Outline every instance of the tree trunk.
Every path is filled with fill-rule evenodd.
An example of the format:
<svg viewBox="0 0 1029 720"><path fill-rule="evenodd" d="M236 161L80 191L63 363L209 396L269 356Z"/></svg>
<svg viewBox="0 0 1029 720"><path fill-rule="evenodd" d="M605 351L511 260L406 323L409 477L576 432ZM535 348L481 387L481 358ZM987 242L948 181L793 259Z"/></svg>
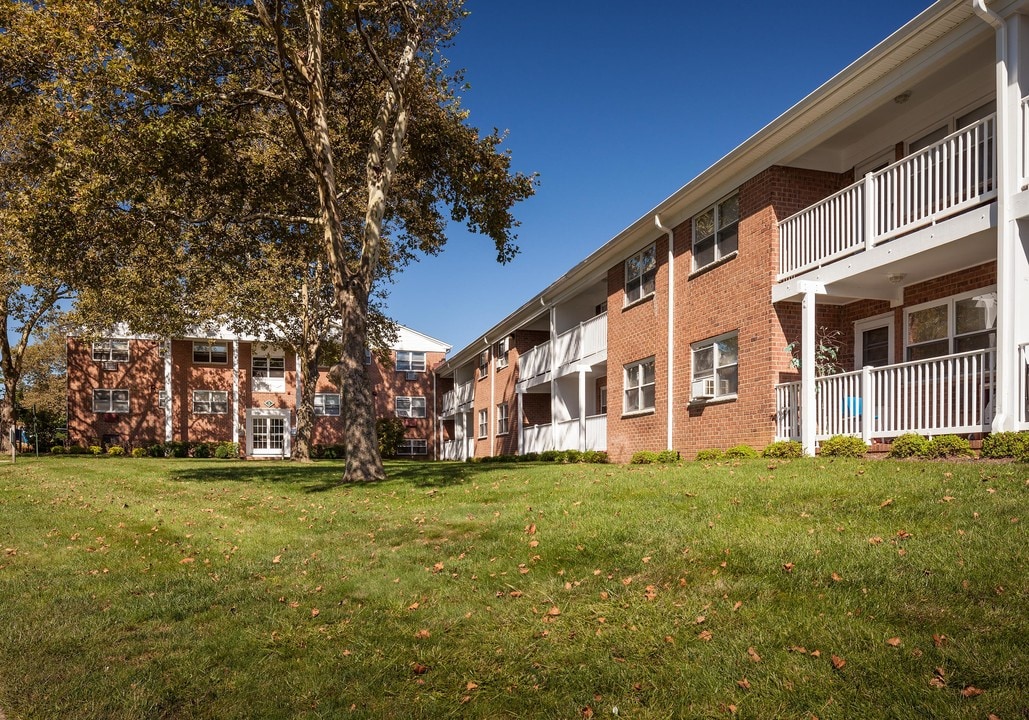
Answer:
<svg viewBox="0 0 1029 720"><path fill-rule="evenodd" d="M297 408L297 430L292 453L292 460L308 463L311 459L311 445L315 415L314 410L314 402L319 376L319 345L309 346L302 347L303 352L298 360L303 364L302 384L300 402Z"/></svg>
<svg viewBox="0 0 1029 720"><path fill-rule="evenodd" d="M0 452L5 452L10 451L13 457L14 454L13 445L10 441L11 437L11 430L15 425L17 419L16 412L13 401L14 394L12 389L8 387L6 398L0 402Z"/></svg>
<svg viewBox="0 0 1029 720"><path fill-rule="evenodd" d="M365 482L385 479L386 475L379 452L374 413L374 400L363 360L367 336L367 300L352 294L340 303L342 328L342 350L340 364L341 387L343 399L343 423L347 457L343 482Z"/></svg>

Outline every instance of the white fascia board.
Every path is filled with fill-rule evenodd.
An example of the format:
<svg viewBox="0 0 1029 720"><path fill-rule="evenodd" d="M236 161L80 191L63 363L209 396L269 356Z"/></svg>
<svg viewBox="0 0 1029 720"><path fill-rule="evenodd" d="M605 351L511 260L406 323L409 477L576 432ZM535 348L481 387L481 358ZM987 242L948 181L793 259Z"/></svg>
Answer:
<svg viewBox="0 0 1029 720"><path fill-rule="evenodd" d="M452 346L432 337L403 325L397 324L397 339L391 346L391 350L426 352L449 352Z"/></svg>

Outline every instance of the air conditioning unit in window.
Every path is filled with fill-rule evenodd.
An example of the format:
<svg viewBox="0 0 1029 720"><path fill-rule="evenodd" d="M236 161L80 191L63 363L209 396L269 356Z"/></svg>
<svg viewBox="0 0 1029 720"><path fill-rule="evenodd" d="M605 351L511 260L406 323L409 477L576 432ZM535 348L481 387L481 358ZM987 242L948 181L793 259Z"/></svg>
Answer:
<svg viewBox="0 0 1029 720"><path fill-rule="evenodd" d="M414 371L409 371L405 373L406 380L411 381L417 380L420 374Z"/></svg>
<svg viewBox="0 0 1029 720"><path fill-rule="evenodd" d="M700 399L711 398L715 396L715 378L700 379L692 382L691 393L693 399Z"/></svg>
<svg viewBox="0 0 1029 720"><path fill-rule="evenodd" d="M111 361L106 361L101 364L104 371L116 371L118 368L118 363Z"/></svg>

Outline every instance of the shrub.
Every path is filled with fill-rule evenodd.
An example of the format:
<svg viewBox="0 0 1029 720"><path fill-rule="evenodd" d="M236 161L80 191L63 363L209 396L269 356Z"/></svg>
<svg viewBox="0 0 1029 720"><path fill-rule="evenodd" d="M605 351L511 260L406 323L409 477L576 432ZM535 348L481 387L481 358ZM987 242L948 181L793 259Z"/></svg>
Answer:
<svg viewBox="0 0 1029 720"><path fill-rule="evenodd" d="M91 445L88 450L95 456L99 456L104 452L102 446L96 445Z"/></svg>
<svg viewBox="0 0 1029 720"><path fill-rule="evenodd" d="M108 448L107 453L110 456L121 456L125 455L125 451L124 447L115 445Z"/></svg>
<svg viewBox="0 0 1029 720"><path fill-rule="evenodd" d="M131 450L131 457L136 458L143 458L148 456L148 450L142 447L138 447Z"/></svg>
<svg viewBox="0 0 1029 720"><path fill-rule="evenodd" d="M60 445L55 445L50 448L50 454L64 454L65 450L64 446Z"/></svg>
<svg viewBox="0 0 1029 720"><path fill-rule="evenodd" d="M376 421L376 432L378 440L380 454L384 457L396 457L400 444L404 438L405 428L402 420L398 418L381 418Z"/></svg>
<svg viewBox="0 0 1029 720"><path fill-rule="evenodd" d="M1029 447L1029 432L998 432L987 436L982 440L981 457L988 458L1017 458Z"/></svg>
<svg viewBox="0 0 1029 720"><path fill-rule="evenodd" d="M146 450L149 457L158 458L162 458L166 457L166 446L162 443L156 443L156 444L149 446Z"/></svg>
<svg viewBox="0 0 1029 720"><path fill-rule="evenodd" d="M204 458L204 459L212 457L212 443L199 442L194 444L192 448L192 457L197 458Z"/></svg>
<svg viewBox="0 0 1029 720"><path fill-rule="evenodd" d="M589 450L583 453L582 462L594 464L605 464L609 462L609 457L605 451Z"/></svg>
<svg viewBox="0 0 1029 720"><path fill-rule="evenodd" d="M929 445L929 440L923 436L913 433L908 433L895 438L892 442L887 457L892 458L905 458L917 456L925 456Z"/></svg>
<svg viewBox="0 0 1029 720"><path fill-rule="evenodd" d="M189 442L172 441L164 444L165 457L184 458L189 457Z"/></svg>
<svg viewBox="0 0 1029 720"><path fill-rule="evenodd" d="M658 453L657 458L657 463L670 464L676 463L680 460L680 456L678 452L674 450L665 450Z"/></svg>
<svg viewBox="0 0 1029 720"><path fill-rule="evenodd" d="M696 455L695 460L700 461L717 461L723 459L725 456L722 450L718 449L701 449Z"/></svg>
<svg viewBox="0 0 1029 720"><path fill-rule="evenodd" d="M824 441L820 446L820 454L825 457L840 457L859 458L864 456L868 452L868 447L861 438L844 435L836 435Z"/></svg>
<svg viewBox="0 0 1029 720"><path fill-rule="evenodd" d="M582 452L576 449L570 449L565 451L565 461L569 463L579 463L583 462Z"/></svg>
<svg viewBox="0 0 1029 720"><path fill-rule="evenodd" d="M339 459L345 457L345 445L341 444L335 444L323 445L317 444L312 447L312 457L315 459Z"/></svg>
<svg viewBox="0 0 1029 720"><path fill-rule="evenodd" d="M88 453L88 449L81 445L76 444L69 447L67 451L70 454L79 455Z"/></svg>
<svg viewBox="0 0 1029 720"><path fill-rule="evenodd" d="M214 457L219 459L238 458L239 454L239 444L234 442L226 442L228 441L219 443L215 448L214 453Z"/></svg>
<svg viewBox="0 0 1029 720"><path fill-rule="evenodd" d="M797 441L778 441L772 443L765 447L761 454L764 458L786 459L790 459L803 457L803 447L801 443Z"/></svg>
<svg viewBox="0 0 1029 720"><path fill-rule="evenodd" d="M562 461L564 457L564 453L554 450L547 450L539 453L539 460L546 462Z"/></svg>
<svg viewBox="0 0 1029 720"><path fill-rule="evenodd" d="M760 457L758 451L749 445L741 444L730 448L725 451L724 457L728 459L748 459Z"/></svg>
<svg viewBox="0 0 1029 720"><path fill-rule="evenodd" d="M925 456L929 458L955 457L966 456L974 456L968 440L964 438L954 435L940 435L929 441Z"/></svg>
<svg viewBox="0 0 1029 720"><path fill-rule="evenodd" d="M540 457L539 453L534 452L530 452L525 454L521 456L522 462L530 462L539 461Z"/></svg>
<svg viewBox="0 0 1029 720"><path fill-rule="evenodd" d="M651 451L639 451L634 453L630 461L631 464L652 464L657 462L658 458L658 453Z"/></svg>

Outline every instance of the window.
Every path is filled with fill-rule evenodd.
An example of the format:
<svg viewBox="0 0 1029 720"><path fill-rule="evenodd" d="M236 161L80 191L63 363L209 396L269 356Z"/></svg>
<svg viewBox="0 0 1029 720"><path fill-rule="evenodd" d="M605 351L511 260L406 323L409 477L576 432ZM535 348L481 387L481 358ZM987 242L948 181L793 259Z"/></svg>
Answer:
<svg viewBox="0 0 1029 720"><path fill-rule="evenodd" d="M364 365L372 365L372 354L371 349L365 348L364 353Z"/></svg>
<svg viewBox="0 0 1029 720"><path fill-rule="evenodd" d="M164 390L160 390L158 393L158 407L164 409L168 409L168 401L167 392Z"/></svg>
<svg viewBox="0 0 1029 720"><path fill-rule="evenodd" d="M653 294L655 290L656 260L655 244L625 260L625 304L627 305Z"/></svg>
<svg viewBox="0 0 1029 720"><path fill-rule="evenodd" d="M193 342L193 363L208 363L223 364L227 363L228 357L228 346L226 342L222 341Z"/></svg>
<svg viewBox="0 0 1029 720"><path fill-rule="evenodd" d="M509 430L508 423L508 404L499 404L497 407L497 435L507 434Z"/></svg>
<svg viewBox="0 0 1029 720"><path fill-rule="evenodd" d="M426 360L424 352L401 351L396 352L396 371L419 372L424 372L426 368Z"/></svg>
<svg viewBox="0 0 1029 720"><path fill-rule="evenodd" d="M478 438L486 438L488 434L488 410L483 409L478 412Z"/></svg>
<svg viewBox="0 0 1029 720"><path fill-rule="evenodd" d="M692 399L714 399L736 395L738 390L738 334L735 332L696 343L691 348L692 364L692 376L691 395Z"/></svg>
<svg viewBox="0 0 1029 720"><path fill-rule="evenodd" d="M608 301L604 300L603 302L595 306L595 316L598 316L602 314L607 312L608 306Z"/></svg>
<svg viewBox="0 0 1029 720"><path fill-rule="evenodd" d="M989 288L910 308L906 315L906 360L912 361L994 347L997 315L997 295L995 289Z"/></svg>
<svg viewBox="0 0 1029 720"><path fill-rule="evenodd" d="M92 356L94 361L107 362L127 362L129 359L129 341L126 339L121 340L111 339L104 339L93 343L92 348Z"/></svg>
<svg viewBox="0 0 1029 720"><path fill-rule="evenodd" d="M129 390L113 389L95 389L93 392L93 412L98 413L128 413L130 409L129 396Z"/></svg>
<svg viewBox="0 0 1029 720"><path fill-rule="evenodd" d="M284 357L264 356L259 356L255 355L252 362L253 376L256 378L284 378L284 374L285 366Z"/></svg>
<svg viewBox="0 0 1029 720"><path fill-rule="evenodd" d="M490 351L488 350L483 350L479 356L479 372L480 378L487 376L489 371Z"/></svg>
<svg viewBox="0 0 1029 720"><path fill-rule="evenodd" d="M398 446L397 451L397 456L406 456L427 455L427 441L424 439L412 439L403 439Z"/></svg>
<svg viewBox="0 0 1029 720"><path fill-rule="evenodd" d="M655 406L655 359L652 358L625 366L624 401L624 413L628 414L637 412L652 411Z"/></svg>
<svg viewBox="0 0 1029 720"><path fill-rule="evenodd" d="M193 408L192 412L195 414L226 414L228 411L228 391L200 390L195 390L193 393Z"/></svg>
<svg viewBox="0 0 1029 720"><path fill-rule="evenodd" d="M314 399L314 411L316 416L340 416L340 411L341 403L339 394L325 393L316 393Z"/></svg>
<svg viewBox="0 0 1029 720"><path fill-rule="evenodd" d="M495 345L495 349L496 365L497 369L506 368L509 363L508 356L511 344L511 336L506 337Z"/></svg>
<svg viewBox="0 0 1029 720"><path fill-rule="evenodd" d="M739 197L736 193L713 205L693 218L693 269L697 270L720 260L737 252L738 248Z"/></svg>
<svg viewBox="0 0 1029 720"><path fill-rule="evenodd" d="M417 397L399 396L395 398L395 411L397 417L422 418L426 417L426 401L424 397Z"/></svg>

